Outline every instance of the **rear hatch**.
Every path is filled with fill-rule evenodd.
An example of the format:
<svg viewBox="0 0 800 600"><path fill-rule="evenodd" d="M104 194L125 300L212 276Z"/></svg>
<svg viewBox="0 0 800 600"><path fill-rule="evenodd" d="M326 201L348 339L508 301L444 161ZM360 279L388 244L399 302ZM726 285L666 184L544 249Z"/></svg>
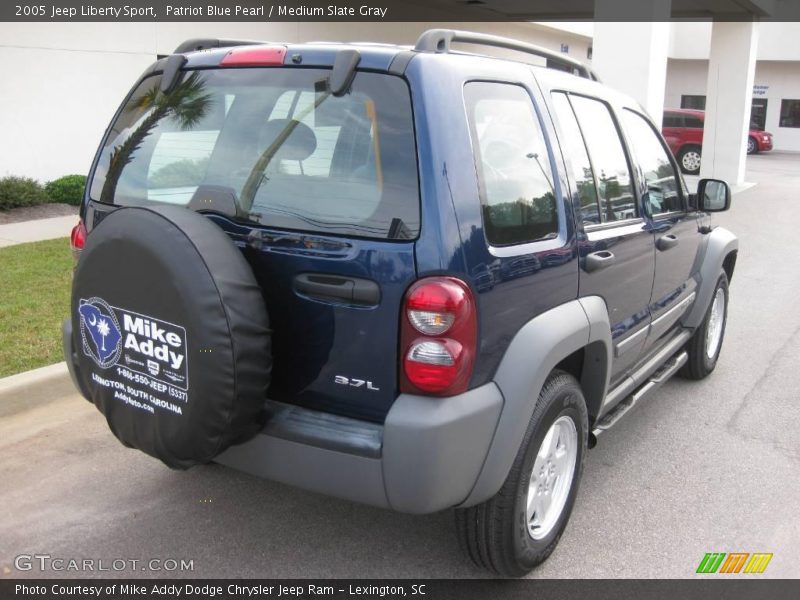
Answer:
<svg viewBox="0 0 800 600"><path fill-rule="evenodd" d="M406 288L415 279L414 244L420 225L419 189L410 94L404 79L384 73L358 72L347 94L335 97L329 90L330 69L283 67L262 68L221 68L185 71L169 93L160 92L161 74L142 79L118 114L101 149L89 189L94 215L117 206L138 206L159 203L177 204L210 215L243 251L262 287L272 325L273 376L269 394L272 399L368 420L381 421L397 394L397 359L399 312ZM164 240L164 252L169 252L169 240Z"/></svg>

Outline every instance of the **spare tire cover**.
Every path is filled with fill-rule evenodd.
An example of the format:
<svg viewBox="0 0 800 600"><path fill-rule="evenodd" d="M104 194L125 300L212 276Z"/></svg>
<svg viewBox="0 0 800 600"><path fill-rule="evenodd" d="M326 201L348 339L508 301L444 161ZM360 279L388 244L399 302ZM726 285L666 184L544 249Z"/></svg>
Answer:
<svg viewBox="0 0 800 600"><path fill-rule="evenodd" d="M73 343L81 382L117 437L123 443L158 458L172 468L184 468L208 462L231 445L251 438L262 427L271 365L268 319L262 293L244 256L221 229L205 217L181 207L122 207L109 214L91 231L75 271L72 295Z"/></svg>

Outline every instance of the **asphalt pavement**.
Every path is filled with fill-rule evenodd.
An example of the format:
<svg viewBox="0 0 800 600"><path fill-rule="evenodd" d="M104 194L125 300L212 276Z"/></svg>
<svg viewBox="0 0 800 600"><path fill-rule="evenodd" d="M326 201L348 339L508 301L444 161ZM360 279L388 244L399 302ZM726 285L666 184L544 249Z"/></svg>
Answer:
<svg viewBox="0 0 800 600"><path fill-rule="evenodd" d="M735 195L732 209L715 220L740 236L740 254L732 283L728 327L716 372L702 383L674 379L629 414L589 452L577 505L560 545L533 577L691 577L706 552L767 552L775 554L762 577L800 577L800 388L800 267L800 154L772 153L750 157L747 179L759 185ZM417 518L312 494L214 465L181 472L171 471L153 459L121 446L108 430L102 416L75 393L0 419L0 502L5 516L0 522L0 577L83 576L305 577L476 577L484 575L459 555L450 511ZM152 571L126 566L122 571L40 571L35 559L29 571L16 570L16 556L36 554L65 559L92 560L111 569L113 560L161 560L164 569L183 559L192 561L193 571Z"/></svg>

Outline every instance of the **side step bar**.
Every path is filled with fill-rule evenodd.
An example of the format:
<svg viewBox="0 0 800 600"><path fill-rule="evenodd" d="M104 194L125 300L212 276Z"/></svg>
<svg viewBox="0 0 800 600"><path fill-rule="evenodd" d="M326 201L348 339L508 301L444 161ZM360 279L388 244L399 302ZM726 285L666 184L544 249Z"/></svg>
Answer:
<svg viewBox="0 0 800 600"><path fill-rule="evenodd" d="M688 360L688 354L684 351L676 355L655 372L647 381L632 394L621 401L606 415L596 423L592 433L595 438L612 427L642 399L656 390L679 370Z"/></svg>

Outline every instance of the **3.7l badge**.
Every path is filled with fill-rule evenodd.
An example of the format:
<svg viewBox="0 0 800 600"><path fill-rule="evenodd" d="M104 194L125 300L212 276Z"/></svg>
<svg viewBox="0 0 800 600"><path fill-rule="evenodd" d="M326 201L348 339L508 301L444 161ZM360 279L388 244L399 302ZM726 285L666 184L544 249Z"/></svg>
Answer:
<svg viewBox="0 0 800 600"><path fill-rule="evenodd" d="M365 387L365 389L373 391L379 391L379 388L375 387L371 381L364 380L355 378L350 378L339 375L335 375L334 381L336 384L345 385L358 388Z"/></svg>

